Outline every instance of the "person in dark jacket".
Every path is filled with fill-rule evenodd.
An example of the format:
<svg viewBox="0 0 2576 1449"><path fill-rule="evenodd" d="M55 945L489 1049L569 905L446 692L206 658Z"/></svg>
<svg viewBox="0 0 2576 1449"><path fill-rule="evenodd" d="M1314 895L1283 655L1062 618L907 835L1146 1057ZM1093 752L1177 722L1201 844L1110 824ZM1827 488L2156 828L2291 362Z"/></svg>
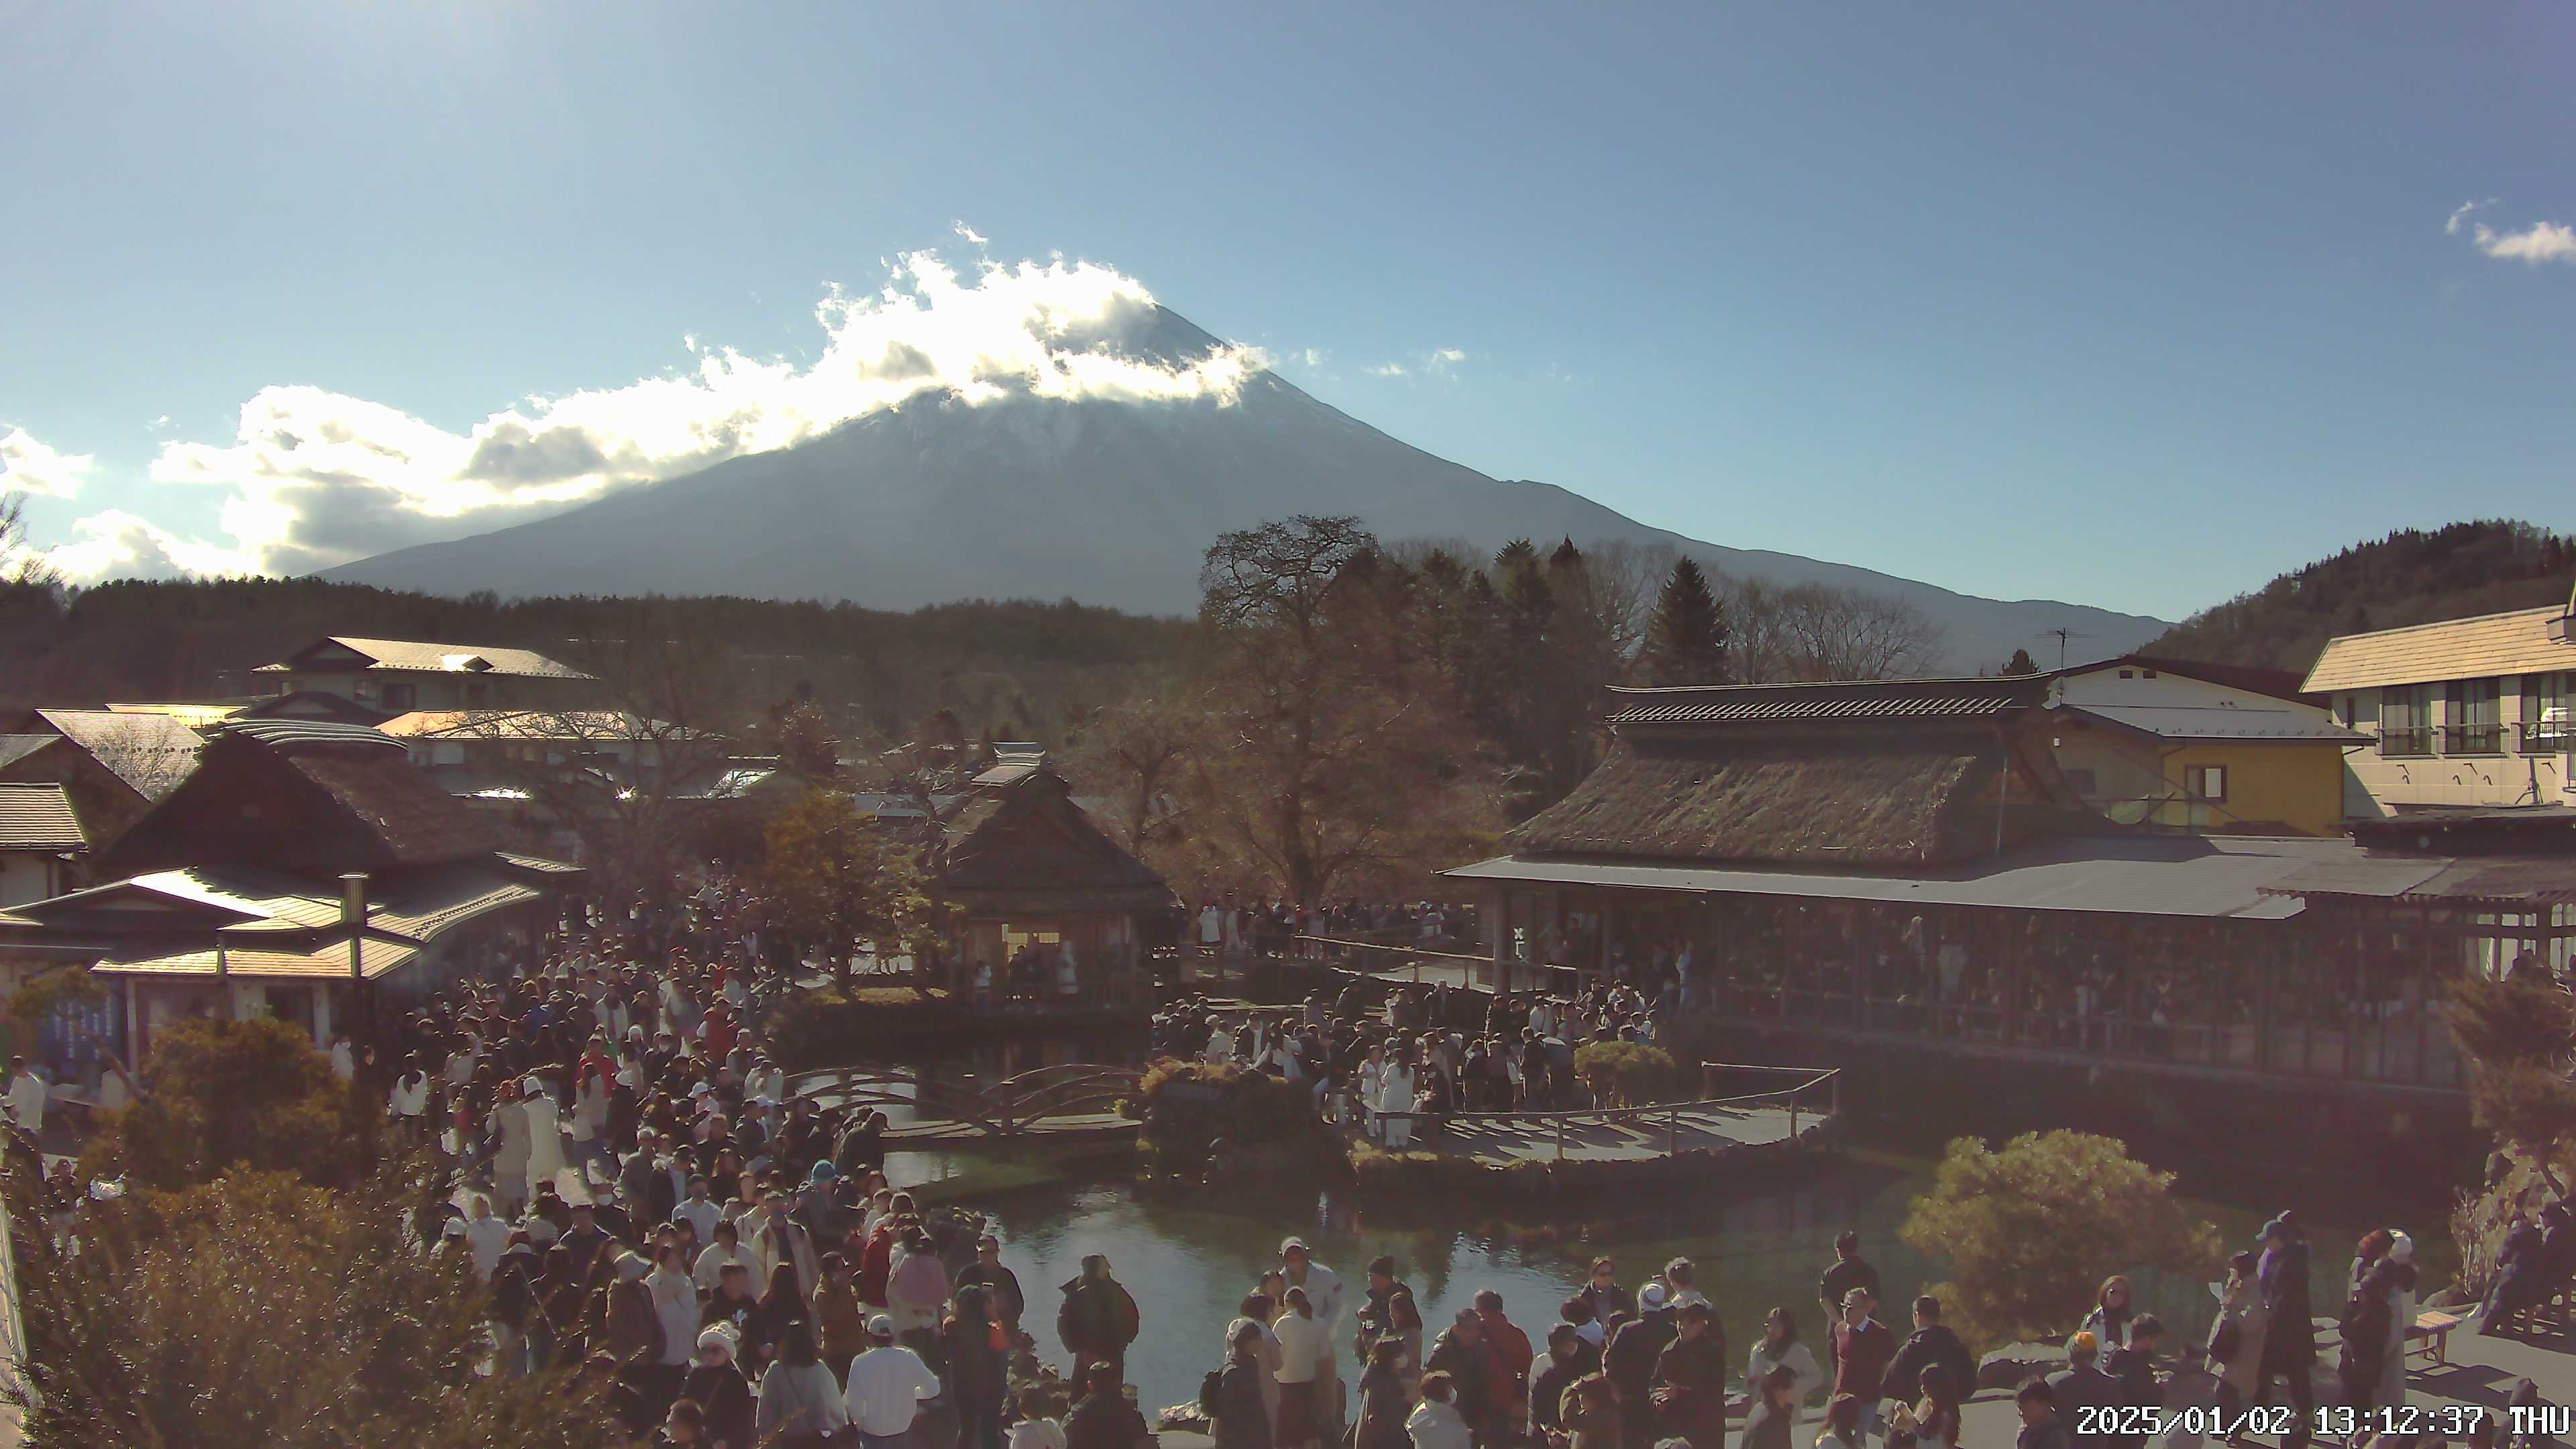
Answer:
<svg viewBox="0 0 2576 1449"><path fill-rule="evenodd" d="M1837 1260L1823 1274L1820 1281L1820 1298L1828 1325L1839 1324L1850 1293L1854 1288L1866 1289L1873 1302L1881 1296L1881 1281L1877 1270L1859 1256L1859 1238L1856 1232L1846 1231L1838 1235L1835 1245ZM1835 1372L1836 1334L1829 1333L1827 1371Z"/></svg>
<svg viewBox="0 0 2576 1449"><path fill-rule="evenodd" d="M2046 1380L2035 1377L2022 1384L2016 1395L2016 1407L2022 1426L2017 1434L2015 1449L2071 1449L2071 1441L2057 1406L2054 1393Z"/></svg>
<svg viewBox="0 0 2576 1449"><path fill-rule="evenodd" d="M2153 1314L2138 1313L2126 1323L2127 1343L2103 1357L2101 1370L2116 1385L2117 1405L2153 1411L2161 1407L2162 1390L2156 1379L2154 1360L2163 1343L2163 1326ZM2140 1449L2147 1437L2144 1428L2154 1415L2149 1414L2136 1417L2138 1431L2099 1436L2114 1449ZM2120 1426L2125 1430L2131 1426L2126 1421Z"/></svg>
<svg viewBox="0 0 2576 1449"><path fill-rule="evenodd" d="M1124 1399L1122 1377L1115 1367L1103 1361L1089 1365L1084 1373L1085 1394L1073 1407L1065 1422L1066 1449L1150 1449L1156 1439L1139 1410Z"/></svg>
<svg viewBox="0 0 2576 1449"><path fill-rule="evenodd" d="M2119 1385L2099 1368L2099 1342L2090 1332L2077 1332L2068 1343L2069 1368L2049 1377L2046 1383L2059 1416L2073 1428L2072 1439L2075 1449L2114 1449L2113 1437L2085 1430L2099 1425L2102 1411L2120 1405Z"/></svg>
<svg viewBox="0 0 2576 1449"><path fill-rule="evenodd" d="M1000 1245L995 1237L987 1233L978 1238L976 1260L958 1271L952 1287L961 1292L970 1286L986 1290L988 1315L1003 1327L1006 1336L1015 1340L1025 1311L1025 1298L1015 1274L1000 1262Z"/></svg>
<svg viewBox="0 0 2576 1449"><path fill-rule="evenodd" d="M1388 1337L1378 1340L1371 1350L1367 1367L1360 1380L1360 1412L1354 1439L1354 1449L1410 1449L1410 1438L1405 1425L1411 1409L1405 1345L1401 1338Z"/></svg>
<svg viewBox="0 0 2576 1449"><path fill-rule="evenodd" d="M1006 1353L998 1340L999 1329L987 1313L987 1295L982 1288L971 1286L959 1290L950 1312L940 1327L940 1340L947 1367L946 1380L958 1420L956 1449L1001 1449L1001 1413L1008 1386Z"/></svg>
<svg viewBox="0 0 2576 1449"><path fill-rule="evenodd" d="M1447 1372L1456 1386L1454 1406L1481 1441L1491 1417L1491 1383L1499 1373L1479 1315L1471 1309L1458 1312L1451 1326L1437 1335L1424 1360L1425 1372Z"/></svg>
<svg viewBox="0 0 2576 1449"><path fill-rule="evenodd" d="M1874 1319L1875 1296L1865 1287L1855 1287L1847 1293L1831 1337L1834 1345L1833 1396L1850 1396L1859 1406L1859 1431L1863 1437L1875 1436L1880 1430L1882 1396L1887 1367L1898 1349L1891 1330Z"/></svg>
<svg viewBox="0 0 2576 1449"><path fill-rule="evenodd" d="M1693 1449L1726 1449L1726 1403L1730 1369L1725 1340L1712 1305L1702 1299L1682 1307L1676 1317L1678 1336L1659 1354L1650 1396L1665 1429L1687 1440Z"/></svg>
<svg viewBox="0 0 2576 1449"><path fill-rule="evenodd" d="M1975 1385L1977 1361L1959 1335L1941 1321L1943 1307L1935 1297L1919 1296L1913 1303L1914 1331L1899 1348L1883 1374L1883 1384L1901 1387L1919 1384L1925 1367L1941 1367L1950 1386Z"/></svg>
<svg viewBox="0 0 2576 1449"><path fill-rule="evenodd" d="M1217 1449L1272 1449L1271 1427L1258 1362L1264 1339L1262 1326L1248 1321L1237 1328L1230 1346L1230 1360L1222 1372L1212 1432Z"/></svg>
<svg viewBox="0 0 2576 1449"><path fill-rule="evenodd" d="M1083 1257L1081 1275L1061 1285L1064 1298L1058 1317L1058 1333L1064 1345L1080 1363L1106 1362L1116 1371L1124 1384L1124 1355L1139 1331L1139 1312L1132 1294L1113 1277L1106 1255L1094 1254Z"/></svg>
<svg viewBox="0 0 2576 1449"><path fill-rule="evenodd" d="M1777 1365L1761 1380L1759 1400L1751 1407L1739 1449L1792 1449L1792 1432L1796 1415L1797 1372L1786 1365Z"/></svg>
<svg viewBox="0 0 2576 1449"><path fill-rule="evenodd" d="M700 1333L695 1356L680 1387L679 1398L695 1402L704 1412L706 1423L705 1442L713 1449L753 1449L757 1407L749 1385L735 1359L735 1341L729 1328L711 1327Z"/></svg>
<svg viewBox="0 0 2576 1449"><path fill-rule="evenodd" d="M1623 1445L1653 1445L1656 1441L1652 1396L1656 1367L1666 1347L1677 1338L1678 1328L1663 1285L1650 1282L1645 1287L1639 1316L1618 1324L1602 1357L1602 1373L1618 1391Z"/></svg>
<svg viewBox="0 0 2576 1449"><path fill-rule="evenodd" d="M1584 1346L1574 1325L1560 1322L1549 1331L1547 1357L1537 1365L1529 1387L1529 1423L1534 1434L1541 1435L1560 1428L1559 1406L1566 1389L1587 1372L1580 1350Z"/></svg>
<svg viewBox="0 0 2576 1449"><path fill-rule="evenodd" d="M2293 1421L2279 1449L2306 1449L2314 1412L2313 1369L2316 1347L2309 1288L2309 1250L2302 1230L2293 1213L2285 1210L2262 1229L2264 1250L2257 1264L2257 1292L2267 1314L2253 1404L2268 1404L2273 1378L2283 1379L2294 1414Z"/></svg>
<svg viewBox="0 0 2576 1449"><path fill-rule="evenodd" d="M2498 1335L2513 1318L2544 1301L2553 1274L2546 1236L2526 1213L2521 1213L2503 1241L2497 1259L2498 1273L2483 1307L2479 1332L2483 1335Z"/></svg>

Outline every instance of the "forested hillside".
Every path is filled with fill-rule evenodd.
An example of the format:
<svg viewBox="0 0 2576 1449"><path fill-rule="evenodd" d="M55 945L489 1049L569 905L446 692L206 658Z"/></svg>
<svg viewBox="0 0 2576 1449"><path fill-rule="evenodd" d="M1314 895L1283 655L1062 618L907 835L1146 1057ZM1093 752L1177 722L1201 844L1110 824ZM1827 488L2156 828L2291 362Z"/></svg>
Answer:
<svg viewBox="0 0 2576 1449"><path fill-rule="evenodd" d="M2483 520L2453 524L2434 531L2405 530L2353 546L2187 619L2141 651L2153 655L2275 668L2305 673L2329 637L2566 602L2576 581L2576 538L2523 522Z"/></svg>
<svg viewBox="0 0 2576 1449"><path fill-rule="evenodd" d="M896 613L844 605L709 597L662 599L440 597L306 578L120 582L87 589L50 604L15 596L0 634L0 705L81 705L104 701L194 698L258 692L247 672L327 634L523 647L596 668L632 639L692 645L690 657L723 661L720 709L750 720L779 700L809 695L847 736L901 739L927 712L947 707L979 735L989 727L1010 738L1055 738L1065 724L1132 690L1135 675L1178 658L1190 624L1074 604L965 602Z"/></svg>

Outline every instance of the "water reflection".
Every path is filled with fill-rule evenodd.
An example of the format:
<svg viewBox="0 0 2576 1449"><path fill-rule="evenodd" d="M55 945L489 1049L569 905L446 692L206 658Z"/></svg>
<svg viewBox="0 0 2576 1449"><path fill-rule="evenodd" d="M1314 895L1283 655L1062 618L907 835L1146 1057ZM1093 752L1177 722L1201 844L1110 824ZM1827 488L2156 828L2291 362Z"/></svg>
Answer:
<svg viewBox="0 0 2576 1449"><path fill-rule="evenodd" d="M1141 1334L1127 1361L1143 1402L1152 1409L1191 1398L1202 1373L1221 1362L1219 1334L1286 1234L1299 1233L1357 1291L1367 1261L1392 1254L1435 1331L1485 1287L1503 1293L1510 1316L1538 1339L1596 1256L1612 1256L1632 1287L1677 1254L1693 1258L1739 1356L1766 1310L1785 1305L1811 1342L1824 1326L1816 1289L1837 1232L1856 1227L1903 1320L1903 1303L1943 1275L1943 1266L1899 1243L1895 1230L1930 1179L1925 1169L1874 1160L1827 1159L1805 1180L1735 1200L1713 1201L1678 1193L1623 1208L1618 1218L1577 1213L1554 1225L1362 1211L1336 1192L1269 1192L1254 1200L1220 1191L1145 1189L1117 1182L1057 1183L967 1199L997 1221L1005 1263L1019 1274L1032 1307L1027 1324L1051 1363L1064 1361L1052 1331L1059 1286L1075 1276L1084 1253L1104 1252L1143 1309ZM2213 1308L2203 1285L2150 1273L2137 1275L2141 1303L2192 1335L2204 1332ZM968 1160L946 1154L905 1153L889 1164L897 1182L936 1181L968 1169ZM2316 1302L2340 1301L2344 1233L2319 1231ZM2230 1242L2251 1237L2246 1214L2221 1214ZM1348 1363L1347 1332L1338 1348Z"/></svg>

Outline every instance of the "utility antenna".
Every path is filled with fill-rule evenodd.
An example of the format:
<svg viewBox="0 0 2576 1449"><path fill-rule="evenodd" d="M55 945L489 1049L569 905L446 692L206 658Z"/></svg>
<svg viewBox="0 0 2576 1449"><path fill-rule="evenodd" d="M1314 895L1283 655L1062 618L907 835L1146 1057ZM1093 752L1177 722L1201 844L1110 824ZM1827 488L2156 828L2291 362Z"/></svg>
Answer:
<svg viewBox="0 0 2576 1449"><path fill-rule="evenodd" d="M2059 669L2063 669L2066 665L2067 643L2072 638L2090 638L2097 637L2087 632L2078 631L2065 627L2041 630L2035 637L2054 637L2060 645Z"/></svg>

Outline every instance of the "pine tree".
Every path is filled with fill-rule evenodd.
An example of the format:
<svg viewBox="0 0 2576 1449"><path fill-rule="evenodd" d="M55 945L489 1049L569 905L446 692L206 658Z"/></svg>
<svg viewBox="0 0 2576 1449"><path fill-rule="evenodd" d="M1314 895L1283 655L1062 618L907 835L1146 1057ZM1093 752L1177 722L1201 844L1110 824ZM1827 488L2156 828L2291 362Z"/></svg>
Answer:
<svg viewBox="0 0 2576 1449"><path fill-rule="evenodd" d="M1698 563L1686 557L1678 560L1661 591L1649 622L1639 664L1651 684L1664 687L1732 682L1729 664L1730 633L1721 607Z"/></svg>
<svg viewBox="0 0 2576 1449"><path fill-rule="evenodd" d="M2035 675L2041 671L2026 648L2017 648L2003 667L2001 673L2007 676Z"/></svg>

